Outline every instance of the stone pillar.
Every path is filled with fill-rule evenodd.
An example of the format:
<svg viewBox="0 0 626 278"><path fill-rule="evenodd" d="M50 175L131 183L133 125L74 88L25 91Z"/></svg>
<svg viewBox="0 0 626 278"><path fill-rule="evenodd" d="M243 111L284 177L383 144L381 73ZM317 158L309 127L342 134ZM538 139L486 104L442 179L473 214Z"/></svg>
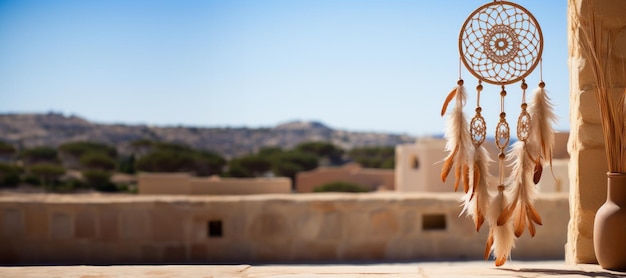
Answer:
<svg viewBox="0 0 626 278"><path fill-rule="evenodd" d="M624 91L626 65L623 64L626 57L626 0L568 0L568 33L570 84L570 109L571 127L568 148L570 155L570 221L568 227L568 238L566 246L566 262L571 263L597 263L593 248L593 224L596 211L606 200L607 165L604 147L603 131L601 124L601 117L594 94L596 88L592 71L590 67L591 60L584 56L581 42L578 38L583 38L581 27L578 20L595 21L604 35L609 34L611 39L612 54L608 56L609 75L608 79L609 85L617 95Z"/></svg>

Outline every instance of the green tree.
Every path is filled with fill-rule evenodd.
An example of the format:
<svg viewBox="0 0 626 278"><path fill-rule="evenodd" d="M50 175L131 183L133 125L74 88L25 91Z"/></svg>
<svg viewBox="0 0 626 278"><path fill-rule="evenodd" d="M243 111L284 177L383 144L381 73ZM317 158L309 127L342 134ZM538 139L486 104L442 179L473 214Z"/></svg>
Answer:
<svg viewBox="0 0 626 278"><path fill-rule="evenodd" d="M245 172L252 176L260 176L269 171L272 167L272 165L268 158L257 155L250 155L242 157L231 160L229 164L229 168L240 169L245 169Z"/></svg>
<svg viewBox="0 0 626 278"><path fill-rule="evenodd" d="M363 147L353 149L348 152L350 159L360 164L366 168L372 168L393 169L395 166L395 147Z"/></svg>
<svg viewBox="0 0 626 278"><path fill-rule="evenodd" d="M25 149L20 153L20 157L26 165L32 165L40 163L53 163L51 164L59 163L58 153L56 149L48 147L34 147L36 148Z"/></svg>
<svg viewBox="0 0 626 278"><path fill-rule="evenodd" d="M314 154L292 150L280 153L274 155L269 158L272 164L272 170L276 176L281 176L290 177L295 183L295 177L297 172L308 171L314 169L318 167L318 157Z"/></svg>
<svg viewBox="0 0 626 278"><path fill-rule="evenodd" d="M16 153L16 148L12 145L3 141L0 141L0 158L8 158L9 160L13 158L13 157Z"/></svg>
<svg viewBox="0 0 626 278"><path fill-rule="evenodd" d="M95 189L99 191L106 192L112 192L117 191L117 187L110 181L112 174L110 171L103 170L97 169L89 169L82 172L84 180Z"/></svg>
<svg viewBox="0 0 626 278"><path fill-rule="evenodd" d="M111 171L116 169L116 161L107 154L97 151L92 151L84 153L80 156L80 164L83 169L91 169L89 170L97 169L105 171Z"/></svg>
<svg viewBox="0 0 626 278"><path fill-rule="evenodd" d="M45 185L53 185L58 183L59 178L65 174L65 169L61 165L50 163L43 162L39 163L33 165L28 168L28 172L33 175L40 179L41 183Z"/></svg>
<svg viewBox="0 0 626 278"><path fill-rule="evenodd" d="M13 187L18 185L20 181L20 175L22 171L22 169L18 166L12 164L6 163L0 163L0 187Z"/></svg>
<svg viewBox="0 0 626 278"><path fill-rule="evenodd" d="M63 144L58 147L60 152L69 154L78 159L84 154L90 152L97 152L105 154L113 159L117 156L117 152L115 148L109 145L103 143L84 141L77 142L72 142Z"/></svg>
<svg viewBox="0 0 626 278"><path fill-rule="evenodd" d="M178 145L168 144L163 148L159 147L136 160L135 164L135 168L140 171L153 172L192 172L199 176L203 176L221 174L223 166L227 163L222 157L212 152L206 151L198 151Z"/></svg>
<svg viewBox="0 0 626 278"><path fill-rule="evenodd" d="M295 148L296 151L304 152L313 154L323 159L327 159L333 165L339 165L343 163L342 154L343 156L344 151L340 148L331 143L327 142L319 142L307 142L299 144Z"/></svg>
<svg viewBox="0 0 626 278"><path fill-rule="evenodd" d="M135 156L136 155L132 154L129 156L124 156L119 158L118 161L118 171L122 173L130 174L134 174L136 173L135 166Z"/></svg>

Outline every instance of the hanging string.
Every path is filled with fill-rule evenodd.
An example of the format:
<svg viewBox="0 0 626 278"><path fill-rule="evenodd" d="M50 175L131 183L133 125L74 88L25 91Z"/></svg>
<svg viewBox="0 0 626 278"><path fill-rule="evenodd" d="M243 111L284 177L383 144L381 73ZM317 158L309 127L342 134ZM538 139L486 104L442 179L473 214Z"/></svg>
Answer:
<svg viewBox="0 0 626 278"><path fill-rule="evenodd" d="M526 93L528 86L524 78L521 85L522 93L522 97L521 112L518 118L517 127L517 136L520 141L526 142L530 134L530 127L531 117L529 113L527 112Z"/></svg>
<svg viewBox="0 0 626 278"><path fill-rule="evenodd" d="M463 58L459 57L459 78L457 79L461 80L462 78L461 79L462 64L462 59Z"/></svg>
<svg viewBox="0 0 626 278"><path fill-rule="evenodd" d="M504 85L502 85L501 98L501 106L500 119L498 124L496 128L496 144L500 150L499 159L499 177L500 185L504 185L504 176L505 168L504 161L506 156L505 154L505 150L508 145L510 138L510 131L508 123L506 121L506 114L504 110L504 100L507 93Z"/></svg>

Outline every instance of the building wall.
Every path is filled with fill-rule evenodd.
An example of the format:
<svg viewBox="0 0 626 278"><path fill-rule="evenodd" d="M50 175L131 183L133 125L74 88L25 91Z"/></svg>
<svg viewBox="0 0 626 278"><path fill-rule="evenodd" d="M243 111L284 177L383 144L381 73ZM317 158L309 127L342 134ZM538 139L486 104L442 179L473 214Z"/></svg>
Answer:
<svg viewBox="0 0 626 278"><path fill-rule="evenodd" d="M141 195L232 195L253 194L266 194L287 193L291 193L291 180L288 178L223 178L217 177L195 178L188 174L173 173L140 173L138 176L138 193Z"/></svg>
<svg viewBox="0 0 626 278"><path fill-rule="evenodd" d="M567 248L567 261L573 263L597 263L593 249L593 224L596 212L606 199L606 189L607 179L606 174L608 170L604 148L603 131L601 125L601 117L595 98L595 82L589 60L583 55L581 41L576 38L576 34L581 34L583 30L579 23L579 17L584 20L596 19L595 26L605 34L611 34L613 41L609 46L613 49L612 55L608 56L607 68L611 69L611 76L607 78L616 95L622 94L626 88L626 75L623 71L626 66L624 58L626 58L626 1L618 0L593 1L589 0L569 0L568 11L568 31L570 86L570 110L571 134L568 146L571 157L570 168L570 218Z"/></svg>
<svg viewBox="0 0 626 278"><path fill-rule="evenodd" d="M320 167L311 171L297 173L296 178L296 190L301 193L306 192L312 192L317 187L332 182L341 181L359 184L371 190L395 190L395 177L394 170L384 169L375 169L363 168L357 164L348 164L341 167Z"/></svg>
<svg viewBox="0 0 626 278"><path fill-rule="evenodd" d="M390 192L357 194L295 194L239 196L162 196L26 194L0 197L0 264L106 264L175 263L230 263L399 261L482 259L487 232L485 227L477 234L471 219L459 216L459 194L399 193ZM568 202L566 194L542 194L535 204L545 225L538 227L537 235L531 239L526 232L519 240L511 256L515 259L563 259L568 217Z"/></svg>

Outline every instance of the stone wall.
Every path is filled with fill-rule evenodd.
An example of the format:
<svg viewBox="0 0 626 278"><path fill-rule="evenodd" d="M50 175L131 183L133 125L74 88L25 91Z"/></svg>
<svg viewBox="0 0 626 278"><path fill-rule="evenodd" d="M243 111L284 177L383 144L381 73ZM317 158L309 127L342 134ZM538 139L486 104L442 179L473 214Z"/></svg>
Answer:
<svg viewBox="0 0 626 278"><path fill-rule="evenodd" d="M570 194L571 218L569 226L567 249L567 261L573 263L597 263L593 249L593 223L597 209L606 201L606 177L607 167L601 123L601 118L594 95L595 83L590 65L591 61L587 60L581 49L581 41L575 38L583 31L579 24L579 19L588 20L595 18L596 25L605 34L610 34L615 41L610 45L614 51L607 62L610 69L609 86L613 88L617 94L623 93L626 86L624 57L626 59L626 1L620 0L604 0L600 1L582 0L569 0L568 11L568 26L570 82L570 100L571 134L568 146L571 157L570 170Z"/></svg>
<svg viewBox="0 0 626 278"><path fill-rule="evenodd" d="M118 195L0 195L0 264L132 264L155 263L227 263L306 262L434 260L482 259L487 228L476 234L470 219L458 216L460 211L457 194L430 194L369 193L365 194L299 194L240 196L140 196ZM512 255L514 259L563 259L568 217L568 202L566 194L544 194L535 203L545 225L538 228L537 236L531 240L526 232L518 241Z"/></svg>

